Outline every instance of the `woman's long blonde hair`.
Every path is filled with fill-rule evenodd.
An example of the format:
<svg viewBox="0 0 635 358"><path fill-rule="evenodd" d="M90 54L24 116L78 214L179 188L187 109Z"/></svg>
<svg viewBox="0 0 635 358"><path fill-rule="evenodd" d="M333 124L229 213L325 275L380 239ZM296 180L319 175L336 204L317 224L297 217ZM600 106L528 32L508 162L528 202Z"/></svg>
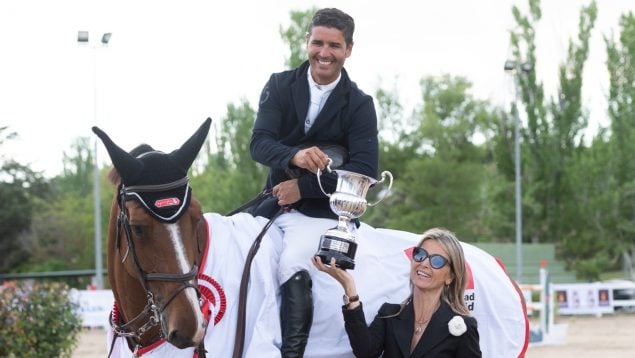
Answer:
<svg viewBox="0 0 635 358"><path fill-rule="evenodd" d="M467 273L464 253L460 243L453 232L443 228L432 228L423 233L421 241L417 245L422 248L423 243L428 240L434 240L443 246L449 257L449 263L451 272L453 279L449 285L445 285L442 292L441 299L447 303L455 313L466 315L471 314L465 304L464 296L467 280Z"/></svg>
<svg viewBox="0 0 635 358"><path fill-rule="evenodd" d="M455 313L463 315L470 315L470 311L465 304L464 296L467 280L467 273L464 253L460 243L453 232L443 228L433 228L424 232L420 241L417 246L422 247L423 243L428 240L434 240L443 246L448 255L450 269L453 279L451 283L443 288L441 299L448 304ZM400 314L405 306L412 300L412 294L400 304L400 308L397 313L386 316L381 318L393 317ZM411 291L413 287L411 282Z"/></svg>

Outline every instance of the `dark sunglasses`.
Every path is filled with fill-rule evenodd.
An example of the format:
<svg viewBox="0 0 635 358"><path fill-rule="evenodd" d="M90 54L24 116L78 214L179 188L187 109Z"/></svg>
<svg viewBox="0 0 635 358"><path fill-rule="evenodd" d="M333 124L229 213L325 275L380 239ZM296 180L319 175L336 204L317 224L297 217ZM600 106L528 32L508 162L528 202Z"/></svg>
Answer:
<svg viewBox="0 0 635 358"><path fill-rule="evenodd" d="M440 255L436 254L431 255L424 249L420 247L415 247L412 254L413 260L417 262L423 262L427 257L429 260L430 266L435 269L440 269L446 265L449 261L448 259Z"/></svg>

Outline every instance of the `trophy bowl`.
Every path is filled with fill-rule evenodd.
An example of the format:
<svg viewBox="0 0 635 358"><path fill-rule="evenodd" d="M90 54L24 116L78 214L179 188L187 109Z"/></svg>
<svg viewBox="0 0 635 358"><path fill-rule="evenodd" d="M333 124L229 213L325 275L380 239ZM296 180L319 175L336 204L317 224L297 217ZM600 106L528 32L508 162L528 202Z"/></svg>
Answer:
<svg viewBox="0 0 635 358"><path fill-rule="evenodd" d="M354 259L357 249L356 235L351 231L350 224L351 220L358 218L365 213L368 206L373 206L383 200L387 194L374 204L369 204L365 198L368 190L373 185L384 182L386 176L390 176L389 192L393 179L392 174L387 171L383 171L381 181L361 174L343 170L332 170L327 166L329 172L334 171L337 175L337 182L336 191L331 194L327 194L322 187L319 169L317 175L318 183L323 193L329 197L330 208L338 217L338 223L336 227L328 230L321 236L316 254L324 264L331 264L331 258L335 258L335 265L343 269L354 269L355 265Z"/></svg>

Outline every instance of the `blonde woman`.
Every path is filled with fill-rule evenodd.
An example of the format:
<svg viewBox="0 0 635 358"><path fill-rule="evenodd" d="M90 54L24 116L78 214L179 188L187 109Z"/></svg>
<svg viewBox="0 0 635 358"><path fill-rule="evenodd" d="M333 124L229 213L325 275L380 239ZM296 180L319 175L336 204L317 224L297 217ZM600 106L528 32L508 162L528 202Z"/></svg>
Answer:
<svg viewBox="0 0 635 358"><path fill-rule="evenodd" d="M366 325L362 305L353 278L350 273L335 266L333 260L330 266L323 264L319 258L313 258L313 264L321 271L325 272L337 280L345 290L345 304L342 308L346 329L353 352L358 357L380 357L388 358L397 357L481 357L476 320L470 314L464 303L464 293L466 282L466 272L464 254L459 242L452 232L439 228L433 228L423 233L422 239L417 246L413 248L410 275L412 294L400 304L384 303L370 326Z"/></svg>

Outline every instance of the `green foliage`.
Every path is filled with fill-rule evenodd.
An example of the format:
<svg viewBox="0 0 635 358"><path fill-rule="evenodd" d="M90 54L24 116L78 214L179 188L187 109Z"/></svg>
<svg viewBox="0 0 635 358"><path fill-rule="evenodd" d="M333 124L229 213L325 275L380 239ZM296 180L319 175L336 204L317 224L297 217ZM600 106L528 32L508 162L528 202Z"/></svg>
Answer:
<svg viewBox="0 0 635 358"><path fill-rule="evenodd" d="M378 89L375 96L376 106L378 106L378 119L380 150L380 168L389 170L394 174L403 172L408 159L415 156L420 144L415 134L417 128L419 124L415 116L405 116L403 112L404 110L399 101L397 91L390 92L382 89Z"/></svg>
<svg viewBox="0 0 635 358"><path fill-rule="evenodd" d="M293 11L290 13L291 23L286 30L281 25L279 31L283 40L289 47L289 56L285 60L285 65L288 68L294 68L298 66L306 60L305 46L306 44L306 34L313 15L317 10L315 7L304 11Z"/></svg>
<svg viewBox="0 0 635 358"><path fill-rule="evenodd" d="M21 164L9 159L3 162L0 180L0 248L5 257L0 262L0 272L63 270L91 268L94 261L93 228L93 199L91 194L93 187L93 161L88 139L80 138L73 145L74 154L64 156L64 173L48 181L40 174ZM2 135L3 129L0 133L0 144L6 139L12 139L16 134Z"/></svg>
<svg viewBox="0 0 635 358"><path fill-rule="evenodd" d="M594 2L581 10L578 40L570 42L567 58L559 69L560 87L557 97L548 102L544 102L544 92L542 84L537 82L535 71L521 72L514 74L520 89L520 96L525 108L526 120L526 127L522 128L523 148L522 157L523 193L531 193L531 206L523 205L524 233L525 240L548 242L557 240L576 224L563 218L560 214L570 205L576 205L572 200L574 190L568 170L576 152L582 145L581 131L586 127L586 116L582 108L581 95L582 78L584 65L588 56L588 41L595 21L597 10ZM528 62L534 68L538 65L535 53L535 27L540 18L539 0L530 0L530 14L524 17L515 6L513 12L518 26L512 33L511 39L515 60L519 63Z"/></svg>
<svg viewBox="0 0 635 358"><path fill-rule="evenodd" d="M61 192L74 192L84 196L90 195L93 189L93 180L94 166L93 151L90 145L90 138L83 137L75 140L71 147L71 153L64 153L63 164L63 173L56 178L57 185Z"/></svg>
<svg viewBox="0 0 635 358"><path fill-rule="evenodd" d="M635 124L633 120L635 116L635 76L635 17L632 11L620 18L621 33L618 41L611 38L606 38L608 60L607 64L610 82L608 111L611 123L610 160L606 162L610 164L612 177L615 183L614 219L612 223L615 229L611 234L612 241L620 250L616 254L621 254L631 273L632 278L635 279L635 164L631 157L635 149Z"/></svg>
<svg viewBox="0 0 635 358"><path fill-rule="evenodd" d="M0 197L3 197L0 201L0 251L9 254L5 256L0 264L0 272L5 272L10 270L18 263L22 261L27 254L19 239L19 235L29 227L32 214L32 207L28 195L22 186L16 183L1 182L0 185Z"/></svg>
<svg viewBox="0 0 635 358"><path fill-rule="evenodd" d="M569 254L572 259L567 260L569 267L576 270L580 278L591 280L599 278L598 273L605 269L615 266L615 256L609 261L607 254L616 248L611 244L615 223L616 183L611 176L607 174L607 164L610 160L610 145L602 133L591 144L588 148L582 148L576 153L567 170L570 176L570 186L575 189L572 193L572 202L577 205L567 205L562 208L560 215L562 220L575 221L577 225L571 226L563 233L558 241L560 252ZM604 265L593 268L593 264ZM602 257L602 261L598 261L598 257Z"/></svg>
<svg viewBox="0 0 635 358"><path fill-rule="evenodd" d="M386 226L420 233L431 226L443 226L453 229L463 240L473 241L487 232L481 223L487 221L482 215L490 212L481 208L488 205L484 193L488 191L486 180L489 166L486 146L475 144L475 137L487 131L495 114L482 102L475 100L468 93L471 85L467 80L446 75L441 77L426 77L421 82L423 105L403 126L390 126L391 139L382 141L382 169L390 170L397 177L391 196L381 205L373 208L364 219L375 226ZM394 118L400 109L394 95L386 92L379 92L380 123L386 123L386 117Z"/></svg>
<svg viewBox="0 0 635 358"><path fill-rule="evenodd" d="M34 212L33 203L35 197L46 195L48 188L40 173L34 171L10 158L0 155L0 202L0 250L3 254L3 258L0 262L0 272L10 272L15 270L18 265L28 258L29 252L21 238L29 230ZM0 127L0 146L7 141L11 140L18 135L14 132L8 132L8 127Z"/></svg>
<svg viewBox="0 0 635 358"><path fill-rule="evenodd" d="M28 249L30 255L19 267L20 271L38 271L84 269L94 266L94 169L92 152L88 138L80 138L73 143L71 154L65 153L64 158L64 170L61 174L51 179L52 195L48 198L38 198L33 201L34 213L29 232L23 235L21 240ZM101 190L102 197L100 201L102 208L102 229L107 228L106 219L109 211L107 206L112 196L112 187L105 185L102 180L99 185L106 190ZM84 286L86 282L79 282L75 279L74 284Z"/></svg>
<svg viewBox="0 0 635 358"><path fill-rule="evenodd" d="M12 160L1 163L0 172L0 216L0 250L3 254L3 258L0 262L0 272L6 272L13 271L28 255L28 251L21 237L28 233L34 214L34 202L38 196L44 198L49 196L49 187L42 175Z"/></svg>
<svg viewBox="0 0 635 358"><path fill-rule="evenodd" d="M191 186L196 189L194 193L206 211L226 213L246 202L257 195L262 189L266 176L265 168L251 159L249 146L251 135L251 130L255 116L255 111L245 99L239 105L229 104L227 108L227 115L220 121L221 125L213 144L209 141L199 155L203 162L201 172L194 173Z"/></svg>
<svg viewBox="0 0 635 358"><path fill-rule="evenodd" d="M632 119L635 115L633 83L635 79L632 58L635 53L635 22L626 15L622 17L621 45L607 38L608 66L611 82L609 93L609 110L612 132L601 130L589 146L584 144L583 132L587 126L587 115L582 98L583 73L589 50L589 41L597 15L596 3L592 2L580 10L578 37L570 41L566 60L559 68L559 90L557 96L547 102L543 100L542 84L536 82L533 72L517 75L527 119L523 134L523 197L524 241L542 241L559 243L559 253L581 277L589 280L598 279L603 270L619 268L620 258L626 257L635 250L634 200L635 166L630 159L631 153L635 150ZM530 0L530 16L523 16L515 7L514 14L519 27L512 33L513 52L517 60L527 59L536 67L534 28L540 18L539 1Z"/></svg>
<svg viewBox="0 0 635 358"><path fill-rule="evenodd" d="M59 270L82 269L94 266L94 222L93 195L83 196L76 193L67 192L58 194L56 200L52 202L36 201L37 212L34 216L29 234L24 236L24 242L28 243L31 256L28 262L29 270L44 271L52 269Z"/></svg>
<svg viewBox="0 0 635 358"><path fill-rule="evenodd" d="M72 351L76 344L78 334L81 328L81 318L76 314L77 305L70 300L68 288L64 285L54 283L50 284L23 284L16 286L1 286L0 291L0 356L5 357L70 357Z"/></svg>

